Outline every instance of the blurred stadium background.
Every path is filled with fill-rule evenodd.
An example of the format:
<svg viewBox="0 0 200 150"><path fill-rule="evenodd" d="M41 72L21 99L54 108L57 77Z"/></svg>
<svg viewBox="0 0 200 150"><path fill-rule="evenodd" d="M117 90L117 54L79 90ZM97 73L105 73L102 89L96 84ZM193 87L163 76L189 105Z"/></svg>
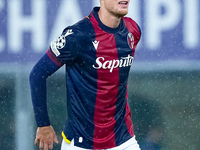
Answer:
<svg viewBox="0 0 200 150"><path fill-rule="evenodd" d="M144 150L147 145L158 147L163 150L200 150L200 41L200 0L131 0L128 16L134 18L140 26L142 30L142 38L136 52L129 80L129 100L136 137ZM36 126L33 114L30 95L29 82L28 80L30 71L35 63L48 48L50 42L59 36L65 27L72 24L88 15L94 6L99 5L99 0L0 0L0 109L0 150L35 150L39 148L34 145ZM48 79L48 100L49 112L52 124L55 129L60 142L61 142L61 131L67 116L65 102L66 104L65 81L64 67ZM59 150L60 144L54 146L54 150ZM154 150L150 148L147 150Z"/></svg>

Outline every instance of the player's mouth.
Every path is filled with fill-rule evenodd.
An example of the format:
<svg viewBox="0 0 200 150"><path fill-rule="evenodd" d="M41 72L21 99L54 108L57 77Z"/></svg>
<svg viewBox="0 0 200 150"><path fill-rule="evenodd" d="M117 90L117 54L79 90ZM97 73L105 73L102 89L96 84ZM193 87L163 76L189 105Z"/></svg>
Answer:
<svg viewBox="0 0 200 150"><path fill-rule="evenodd" d="M128 5L128 1L121 1L117 4L119 4L123 6L124 6Z"/></svg>

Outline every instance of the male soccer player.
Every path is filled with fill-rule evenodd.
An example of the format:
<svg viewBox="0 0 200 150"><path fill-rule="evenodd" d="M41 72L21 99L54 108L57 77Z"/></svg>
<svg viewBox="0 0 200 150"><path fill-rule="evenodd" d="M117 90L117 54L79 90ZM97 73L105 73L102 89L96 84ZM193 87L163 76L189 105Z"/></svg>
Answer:
<svg viewBox="0 0 200 150"><path fill-rule="evenodd" d="M131 117L131 113L128 104L128 95L127 84L129 71L133 61L135 49L140 39L141 34L139 26L130 18L124 17L128 12L128 7L130 0L100 0L101 7L96 7L92 10L91 14L74 25L65 28L61 36L56 40L51 42L49 49L37 63L32 70L30 76L31 93L35 116L38 127L35 142L36 146L40 141L39 148L46 150L53 148L53 142L58 143L55 133L50 123L47 111L46 96L46 79L63 65L66 64L67 99L68 117L64 129L62 133L63 139L61 150L83 150L92 149L101 150L105 149L114 150L139 150L140 148L135 139Z"/></svg>

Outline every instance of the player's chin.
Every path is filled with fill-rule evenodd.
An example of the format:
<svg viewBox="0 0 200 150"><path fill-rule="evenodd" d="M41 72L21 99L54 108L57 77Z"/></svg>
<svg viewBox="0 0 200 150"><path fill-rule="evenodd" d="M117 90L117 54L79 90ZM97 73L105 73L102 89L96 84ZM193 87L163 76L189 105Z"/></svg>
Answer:
<svg viewBox="0 0 200 150"><path fill-rule="evenodd" d="M119 16L117 17L123 17L128 14L126 13L121 13L117 15Z"/></svg>
<svg viewBox="0 0 200 150"><path fill-rule="evenodd" d="M128 14L128 10L122 10L118 12L118 16L121 17L122 17Z"/></svg>

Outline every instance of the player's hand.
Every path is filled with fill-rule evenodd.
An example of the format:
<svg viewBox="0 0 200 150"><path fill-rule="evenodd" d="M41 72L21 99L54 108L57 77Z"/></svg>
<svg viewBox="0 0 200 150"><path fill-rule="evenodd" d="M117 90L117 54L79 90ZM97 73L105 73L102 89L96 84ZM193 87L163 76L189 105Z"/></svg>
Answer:
<svg viewBox="0 0 200 150"><path fill-rule="evenodd" d="M53 149L53 145L54 141L56 143L58 143L58 141L54 130L52 126L47 126L43 127L38 127L36 135L35 143L37 146L39 142L40 143L39 148L42 150L47 150L51 149L49 150Z"/></svg>

